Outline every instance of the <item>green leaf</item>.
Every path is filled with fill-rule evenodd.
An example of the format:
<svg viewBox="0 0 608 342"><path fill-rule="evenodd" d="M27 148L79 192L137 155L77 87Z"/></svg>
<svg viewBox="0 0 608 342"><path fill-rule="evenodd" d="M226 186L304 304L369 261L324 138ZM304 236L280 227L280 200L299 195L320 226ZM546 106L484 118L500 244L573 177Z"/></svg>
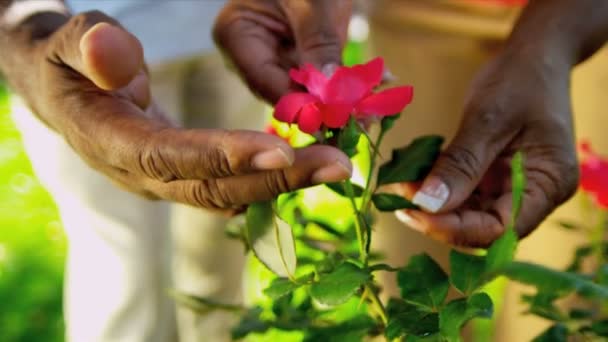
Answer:
<svg viewBox="0 0 608 342"><path fill-rule="evenodd" d="M408 302L422 306L432 310L437 310L441 306L447 295L449 287L448 276L432 258L426 254L420 254L412 257L407 265L397 273L397 278L398 284L401 290L401 297Z"/></svg>
<svg viewBox="0 0 608 342"><path fill-rule="evenodd" d="M246 212L247 226L247 240L249 247L260 261L270 270L279 276L284 277L292 277L295 272L297 261L293 233L289 225L274 214L271 202L261 202L250 204Z"/></svg>
<svg viewBox="0 0 608 342"><path fill-rule="evenodd" d="M341 196L346 197L348 197L344 182L339 182L335 183L326 183L325 185L330 189ZM360 186L356 184L352 184L354 195L356 197L360 197L363 195L364 189Z"/></svg>
<svg viewBox="0 0 608 342"><path fill-rule="evenodd" d="M260 316L263 310L259 307L255 307L247 311L245 315L241 319L238 325L232 329L232 339L235 340L241 339L245 337L251 333L261 333L265 332L273 326L268 322L262 320Z"/></svg>
<svg viewBox="0 0 608 342"><path fill-rule="evenodd" d="M512 228L508 228L502 236L494 242L488 250L486 258L485 269L486 274L492 274L501 268L507 265L513 261L517 245L518 238L515 232Z"/></svg>
<svg viewBox="0 0 608 342"><path fill-rule="evenodd" d="M552 326L545 331L540 335L534 338L531 342L566 342L568 338L568 330L563 324L559 323Z"/></svg>
<svg viewBox="0 0 608 342"><path fill-rule="evenodd" d="M390 116L384 116L381 121L381 130L382 132L386 132L390 130L394 125L397 120L401 117L401 113L398 114Z"/></svg>
<svg viewBox="0 0 608 342"><path fill-rule="evenodd" d="M594 314L593 310L577 308L574 308L570 310L569 314L569 318L576 320L588 319L592 317Z"/></svg>
<svg viewBox="0 0 608 342"><path fill-rule="evenodd" d="M342 304L349 300L357 291L362 285L371 279L371 275L368 271L364 270L349 262L344 262L336 267L334 271L330 273L320 275L319 280L311 285L310 292L311 296L320 303L325 305L334 306Z"/></svg>
<svg viewBox="0 0 608 342"><path fill-rule="evenodd" d="M349 342L358 342L363 341L365 336L369 335L370 331L376 328L376 322L368 316L359 315L348 320L331 326L311 328L307 333L304 339L304 342L328 342L332 341Z"/></svg>
<svg viewBox="0 0 608 342"><path fill-rule="evenodd" d="M592 323L591 328L592 331L599 336L606 337L608 337L608 320L600 320L602 321L597 321Z"/></svg>
<svg viewBox="0 0 608 342"><path fill-rule="evenodd" d="M576 230L580 229L580 227L578 223L567 221L558 221L557 223L560 227L565 229L568 230Z"/></svg>
<svg viewBox="0 0 608 342"><path fill-rule="evenodd" d="M486 273L491 274L513 261L516 249L518 238L514 227L522 204L526 183L523 153L517 152L514 156L511 162L512 188L512 210L510 222L507 226L505 231L501 237L494 242L488 250L486 261Z"/></svg>
<svg viewBox="0 0 608 342"><path fill-rule="evenodd" d="M563 314L554 304L555 300L559 299L559 295L551 291L546 292L539 292L534 295L523 295L522 300L530 305L529 312L536 315L550 320L557 321L561 321L566 319Z"/></svg>
<svg viewBox="0 0 608 342"><path fill-rule="evenodd" d="M361 134L360 130L358 129L356 119L352 115L346 126L342 128L338 134L338 148L344 152L347 156L352 157L357 154L357 147Z"/></svg>
<svg viewBox="0 0 608 342"><path fill-rule="evenodd" d="M459 252L455 250L451 250L450 255L450 268L452 271L450 276L450 280L453 286L464 294L469 295L474 291L482 284L485 265L485 257L463 253Z"/></svg>
<svg viewBox="0 0 608 342"><path fill-rule="evenodd" d="M169 295L179 304L189 308L196 312L201 314L206 313L212 310L234 311L238 312L243 310L244 308L238 305L231 304L219 302L215 299L192 295L180 292L174 290L170 290Z"/></svg>
<svg viewBox="0 0 608 342"><path fill-rule="evenodd" d="M430 170L433 164L439 155L441 146L443 142L443 138L439 136L425 136L415 139L412 143L405 147L393 151L391 160L379 168L377 180L377 184L381 185L400 182L409 182L422 180Z"/></svg>
<svg viewBox="0 0 608 342"><path fill-rule="evenodd" d="M584 277L574 273L557 271L539 265L522 262L513 262L500 269L499 273L504 275L513 280L526 284L533 285L541 292L554 293L561 296L568 294L574 291L584 298L593 299L608 299L608 287L599 285Z"/></svg>
<svg viewBox="0 0 608 342"><path fill-rule="evenodd" d="M314 274L309 274L302 277L298 278L295 282L287 278L276 278L271 282L270 286L264 289L263 293L272 299L275 300L284 296L292 292L298 288L310 282L314 278Z"/></svg>
<svg viewBox="0 0 608 342"><path fill-rule="evenodd" d="M580 271L582 263L584 259L592 254L594 250L592 246L588 245L583 245L585 246L581 246L576 249L575 256L573 262L568 266L567 271L572 272L576 272Z"/></svg>
<svg viewBox="0 0 608 342"><path fill-rule="evenodd" d="M233 239L240 240L246 243L246 219L245 215L237 215L232 218L226 223L225 232L228 237Z"/></svg>
<svg viewBox="0 0 608 342"><path fill-rule="evenodd" d="M476 317L491 318L493 311L493 305L489 296L484 293L478 293L468 298L459 298L448 303L439 313L439 320L441 335L449 342L461 342L461 329L467 322Z"/></svg>
<svg viewBox="0 0 608 342"><path fill-rule="evenodd" d="M417 206L405 198L401 196L392 194L384 193L377 193L372 196L372 201L377 209L385 212L389 211L393 211L401 209L418 209L418 206Z"/></svg>
<svg viewBox="0 0 608 342"><path fill-rule="evenodd" d="M418 306L406 302L400 299L391 298L387 306L387 311L389 320L385 331L386 337L390 340L396 339L404 335L412 335L420 337L430 336L439 332L439 316L436 312L432 312Z"/></svg>

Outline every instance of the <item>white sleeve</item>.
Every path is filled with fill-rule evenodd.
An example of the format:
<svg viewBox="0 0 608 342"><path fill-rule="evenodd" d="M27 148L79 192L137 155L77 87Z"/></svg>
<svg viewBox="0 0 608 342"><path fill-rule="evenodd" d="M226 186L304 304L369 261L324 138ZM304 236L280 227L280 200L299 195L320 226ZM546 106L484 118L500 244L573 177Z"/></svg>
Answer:
<svg viewBox="0 0 608 342"><path fill-rule="evenodd" d="M56 0L23 0L19 1L13 1L4 13L0 21L4 26L11 27L16 26L34 14L46 12L54 12L64 14L69 14L69 11L67 7L62 1Z"/></svg>

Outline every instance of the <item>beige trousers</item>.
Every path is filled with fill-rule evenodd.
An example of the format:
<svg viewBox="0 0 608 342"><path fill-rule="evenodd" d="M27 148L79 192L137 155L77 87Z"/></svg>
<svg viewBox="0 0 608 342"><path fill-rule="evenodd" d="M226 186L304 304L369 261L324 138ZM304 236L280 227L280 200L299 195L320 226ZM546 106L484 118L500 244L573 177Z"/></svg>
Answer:
<svg viewBox="0 0 608 342"><path fill-rule="evenodd" d="M384 155L390 155L389 149L407 144L414 137L424 134L442 134L449 141L458 125L467 87L477 70L490 58L508 32L517 13L511 9L476 8L465 1L455 0L420 1L414 0L376 0L376 7L371 14L371 54L385 57L387 65L396 76L400 84L412 84L415 88L415 98L386 140ZM608 153L608 140L605 132L608 125L608 117L604 109L608 104L608 52L605 48L590 60L574 70L572 95L577 139L588 138L599 152ZM564 268L571 259L575 248L585 240L584 234L560 229L556 224L557 218L576 218L584 222L585 218L580 216L579 202L576 197L556 211L532 234L520 243L517 258L557 268ZM375 239L376 246L384 251L393 265L404 265L412 254L428 252L440 261L447 270L448 262L448 247L435 242L406 227L389 214L381 216ZM524 291L534 291L516 284L509 284L504 300L504 308L499 317L495 341L514 342L529 341L548 326L547 322L537 317L520 315L525 310L519 299ZM390 274L385 276L388 284L395 284ZM395 288L388 288L393 295L398 295Z"/></svg>
<svg viewBox="0 0 608 342"><path fill-rule="evenodd" d="M225 238L223 230L225 219L206 211L160 201L149 201L119 189L101 174L88 167L59 136L45 127L18 102L13 101L14 118L23 135L25 147L37 175L56 201L69 242L65 281L65 312L67 341L76 342L161 342L178 340L190 342L229 340L229 328L234 322L234 318L224 313L215 312L202 316L179 306L175 315L175 302L166 294L170 288L201 296L210 296L223 301L238 303L241 299L241 276L244 257L241 244ZM174 118L188 127L263 128L263 105L252 97L238 79L226 70L218 55L188 59L170 64L151 67L153 95L159 104Z"/></svg>

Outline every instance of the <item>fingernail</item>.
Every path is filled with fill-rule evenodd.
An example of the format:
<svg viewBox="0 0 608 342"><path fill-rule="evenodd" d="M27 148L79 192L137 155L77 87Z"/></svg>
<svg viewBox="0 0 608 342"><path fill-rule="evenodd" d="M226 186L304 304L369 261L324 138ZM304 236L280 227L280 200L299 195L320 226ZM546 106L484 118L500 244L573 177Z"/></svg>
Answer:
<svg viewBox="0 0 608 342"><path fill-rule="evenodd" d="M350 177L352 173L352 165L346 165L341 161L337 161L332 164L315 171L311 178L312 183L317 184L332 182L340 181L346 179Z"/></svg>
<svg viewBox="0 0 608 342"><path fill-rule="evenodd" d="M405 211L404 210L400 210L395 212L395 215L398 220L414 230L418 231L422 233L425 233L424 227L422 225L419 221L415 219L411 216Z"/></svg>
<svg viewBox="0 0 608 342"><path fill-rule="evenodd" d="M252 166L257 169L262 170L270 170L283 168L288 167L292 165L294 161L294 155L290 151L286 151L282 148L278 147L278 148L272 150L261 152L256 155L252 158Z"/></svg>
<svg viewBox="0 0 608 342"><path fill-rule="evenodd" d="M324 65L321 69L321 71L325 76L330 77L334 74L338 67L338 65L333 63L332 63Z"/></svg>
<svg viewBox="0 0 608 342"><path fill-rule="evenodd" d="M438 211L444 206L450 194L448 186L437 178L432 178L424 183L422 187L414 196L412 200L413 203L432 213L436 213Z"/></svg>

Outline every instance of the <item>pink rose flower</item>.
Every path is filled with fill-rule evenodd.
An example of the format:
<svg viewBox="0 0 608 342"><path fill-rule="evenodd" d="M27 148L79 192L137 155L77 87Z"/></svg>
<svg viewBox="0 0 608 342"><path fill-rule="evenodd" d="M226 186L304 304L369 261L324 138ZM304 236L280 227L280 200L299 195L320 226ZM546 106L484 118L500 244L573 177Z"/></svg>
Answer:
<svg viewBox="0 0 608 342"><path fill-rule="evenodd" d="M320 130L324 126L330 128L341 128L345 126L352 114L358 119L364 119L374 116L386 116L398 114L411 102L413 95L413 88L409 86L394 87L376 93L372 90L380 84L384 70L384 61L380 58L376 58L366 64L358 65L351 67L339 67L331 77L327 77L313 66L309 64L304 65L300 70L292 69L289 73L292 80L306 87L309 92L296 92L285 95L278 102L275 107L274 117L280 121L288 123L296 123L301 131L312 134Z"/></svg>
<svg viewBox="0 0 608 342"><path fill-rule="evenodd" d="M584 158L580 166L580 185L582 190L590 194L598 206L603 209L608 209L608 159L603 158L595 153L592 149L589 143L584 142L580 145L580 149L584 155Z"/></svg>

